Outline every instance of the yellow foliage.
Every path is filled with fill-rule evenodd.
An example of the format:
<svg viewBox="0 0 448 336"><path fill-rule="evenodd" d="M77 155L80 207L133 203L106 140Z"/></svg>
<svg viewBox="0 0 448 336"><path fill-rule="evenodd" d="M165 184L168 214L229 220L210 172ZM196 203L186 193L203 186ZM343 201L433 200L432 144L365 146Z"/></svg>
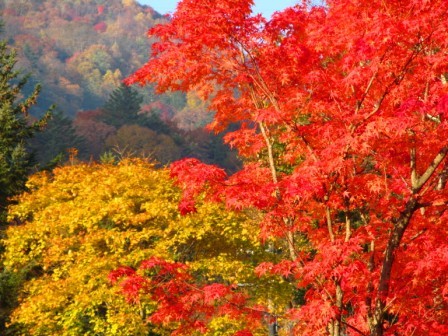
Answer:
<svg viewBox="0 0 448 336"><path fill-rule="evenodd" d="M123 7L124 6L126 7L135 5L135 0L122 0Z"/></svg>
<svg viewBox="0 0 448 336"><path fill-rule="evenodd" d="M257 225L244 215L225 211L220 205L207 203L198 205L198 213L182 216L178 212L179 191L172 185L166 170L157 170L150 164L141 160L125 160L117 165L86 164L57 168L51 173L40 173L31 177L28 183L30 191L18 198L18 204L10 208L9 219L19 224L10 227L7 232L5 259L4 265L11 270L29 269L29 281L25 282L21 295L21 303L12 316L12 323L24 327L24 334L41 335L146 335L155 328L146 324L146 318L153 310L156 304L148 299L137 306L127 305L107 279L109 272L121 265L135 267L143 260L153 256L188 263L199 281L219 281L236 284L250 284L259 303L266 303L266 283L254 277L253 268L265 252L258 242ZM225 317L218 317L211 323L211 328L221 335L228 335L222 329L234 330L245 321L233 321ZM158 335L164 335L168 331L158 330Z"/></svg>
<svg viewBox="0 0 448 336"><path fill-rule="evenodd" d="M213 114L208 110L208 103L200 98L196 92L192 91L187 93L187 97L186 106L180 111L176 115L174 119L178 125L181 129L190 130L198 129L203 127L211 122L213 118Z"/></svg>

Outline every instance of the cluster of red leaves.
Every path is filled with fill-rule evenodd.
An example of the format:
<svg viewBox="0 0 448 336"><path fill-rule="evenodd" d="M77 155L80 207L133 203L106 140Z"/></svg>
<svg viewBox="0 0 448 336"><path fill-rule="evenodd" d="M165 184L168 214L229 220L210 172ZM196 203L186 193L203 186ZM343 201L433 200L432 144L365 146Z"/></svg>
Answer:
<svg viewBox="0 0 448 336"><path fill-rule="evenodd" d="M151 60L129 79L129 83L157 83L159 91L196 89L203 97L211 98L210 108L217 112L211 128L218 132L231 122L242 126L226 137L226 141L251 161L239 172L229 178L218 168L189 159L172 165L172 173L185 192L180 208L182 214L194 211L195 198L203 192L211 201L223 201L232 209L256 207L266 213L261 225L263 238L284 237L290 249L290 258L275 265L267 263L258 266L259 275L269 273L288 278L297 286L307 289L304 304L289 311L298 334L313 335L332 328L348 334L382 335L386 332L421 335L439 335L448 333L447 252L448 154L448 28L448 3L444 0L328 0L325 7L311 7L307 1L275 14L270 21L250 13L251 0L190 0L182 1L169 24L155 27L148 33L160 40L154 45ZM295 244L294 237L305 237L305 247Z"/></svg>
<svg viewBox="0 0 448 336"><path fill-rule="evenodd" d="M247 297L238 291L236 287L217 283L207 284L196 284L186 265L179 263L166 261L155 256L142 262L137 270L124 266L118 268L110 273L109 278L112 284L118 284L127 301L133 304L140 302L141 298L150 299L157 303L157 309L148 317L148 321L153 324L162 326L172 330L172 335L189 335L193 332L206 332L208 323L212 317L224 315L239 320L243 315L248 325L256 326L261 317L262 311L247 306ZM249 332L242 330L235 335L246 336L253 335Z"/></svg>
<svg viewBox="0 0 448 336"><path fill-rule="evenodd" d="M183 215L196 211L195 204L195 198L206 189L208 191L207 196L213 200L214 190L216 186L222 184L227 175L224 170L215 166L205 164L194 158L189 158L178 161L171 166L171 177L178 181L179 186L184 190L183 197L179 205L179 212Z"/></svg>
<svg viewBox="0 0 448 336"><path fill-rule="evenodd" d="M95 25L94 26L95 31L100 32L98 33L102 33L106 31L107 29L107 24L103 21L100 22Z"/></svg>

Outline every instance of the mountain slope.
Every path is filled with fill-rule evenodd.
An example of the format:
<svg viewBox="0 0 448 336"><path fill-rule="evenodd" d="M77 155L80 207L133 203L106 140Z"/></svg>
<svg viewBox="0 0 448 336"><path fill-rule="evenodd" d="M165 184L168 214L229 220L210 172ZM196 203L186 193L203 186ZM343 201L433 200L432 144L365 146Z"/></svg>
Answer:
<svg viewBox="0 0 448 336"><path fill-rule="evenodd" d="M111 92L119 85L120 81L139 67L147 60L150 44L145 34L148 28L158 23L164 22L164 18L150 7L140 5L134 0L17 0L0 1L0 11L5 24L4 33L10 44L18 49L19 66L31 72L33 81L40 81L44 88L40 99L37 114L50 104L54 103L68 115L73 116L77 111L93 109L103 104ZM147 89L145 101L152 100Z"/></svg>

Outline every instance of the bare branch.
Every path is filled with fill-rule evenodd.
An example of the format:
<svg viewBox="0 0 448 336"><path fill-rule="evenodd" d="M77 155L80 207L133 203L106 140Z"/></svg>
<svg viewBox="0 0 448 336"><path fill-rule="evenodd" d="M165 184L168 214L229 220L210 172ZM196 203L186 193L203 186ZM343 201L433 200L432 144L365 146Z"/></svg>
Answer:
<svg viewBox="0 0 448 336"><path fill-rule="evenodd" d="M350 324L346 323L345 321L341 321L342 323L343 324L354 331L358 333L358 334L362 336L366 336L368 335L362 332L362 331L355 327Z"/></svg>
<svg viewBox="0 0 448 336"><path fill-rule="evenodd" d="M274 160L273 153L272 145L266 131L266 129L263 123L259 121L259 127L266 144L268 152L268 159L272 177L274 183L278 183L277 173Z"/></svg>
<svg viewBox="0 0 448 336"><path fill-rule="evenodd" d="M424 101L426 102L428 101L430 86L429 78L426 83L424 94Z"/></svg>
<svg viewBox="0 0 448 336"><path fill-rule="evenodd" d="M444 189L446 185L446 183L448 179L448 164L445 163L445 165L441 173L439 174L439 178L438 183L436 189L439 190L439 191Z"/></svg>
<svg viewBox="0 0 448 336"><path fill-rule="evenodd" d="M287 240L290 256L291 260L296 260L297 258L297 253L295 249L294 242L294 233L290 231L288 231L287 234Z"/></svg>
<svg viewBox="0 0 448 336"><path fill-rule="evenodd" d="M420 190L426 182L430 179L434 172L440 164L445 158L448 153L448 146L444 146L439 152L433 160L427 169L418 179L415 184L412 185L414 194L420 191Z"/></svg>
<svg viewBox="0 0 448 336"><path fill-rule="evenodd" d="M355 109L355 114L357 114L361 108L364 101L367 96L378 73L378 69L372 76L370 79L368 84L366 88L360 101L357 102L356 111Z"/></svg>
<svg viewBox="0 0 448 336"><path fill-rule="evenodd" d="M330 210L328 206L326 206L326 218L328 230L330 238L330 241L333 242L335 241L335 238L334 233L332 227L332 223Z"/></svg>
<svg viewBox="0 0 448 336"><path fill-rule="evenodd" d="M311 155L316 162L319 161L319 160L314 150L308 141L303 135L299 135L299 137L304 143Z"/></svg>
<svg viewBox="0 0 448 336"><path fill-rule="evenodd" d="M417 173L416 164L416 150L414 146L410 151L410 158L411 178L411 183L412 189L418 188L417 187L419 178Z"/></svg>
<svg viewBox="0 0 448 336"><path fill-rule="evenodd" d="M348 242L350 240L351 234L351 222L350 218L346 213L345 233L345 242Z"/></svg>

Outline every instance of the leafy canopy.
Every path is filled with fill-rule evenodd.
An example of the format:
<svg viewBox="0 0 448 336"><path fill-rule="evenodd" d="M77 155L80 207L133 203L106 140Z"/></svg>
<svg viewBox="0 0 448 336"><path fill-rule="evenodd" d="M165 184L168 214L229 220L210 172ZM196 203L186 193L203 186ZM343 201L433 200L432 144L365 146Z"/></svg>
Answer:
<svg viewBox="0 0 448 336"><path fill-rule="evenodd" d="M8 228L4 261L5 269L9 272L27 271L20 295L20 304L11 315L11 329L34 335L147 335L151 333L165 335L177 329L190 330L192 325L208 325L209 335L228 335L248 325L257 330L257 318L252 325L243 316L259 315L259 311L249 310L242 316L237 308L246 302L248 291L254 295L252 306L264 303L269 289L269 279L261 280L254 276L253 269L266 252L257 240L258 228L246 215L227 211L218 204L197 204L197 213L181 217L178 208L180 190L174 187L167 170L157 170L150 164L141 160L125 160L116 165L87 164L57 168L52 173L44 172L32 176L27 185L30 191L16 198L18 203L10 208L9 219L18 224ZM134 277L121 282L121 287L115 287L108 279L108 274L116 268ZM215 300L225 293L231 302L221 302L223 307L219 316L212 315ZM150 287L142 287L141 276L153 276ZM203 310L205 316L191 314L192 305ZM132 306L125 305L125 299L116 290L122 291L128 300L137 303ZM156 292L154 296L142 295L146 291ZM239 288L238 284L252 284L247 288ZM205 294L208 301L200 308ZM121 271L110 279L118 280ZM169 302L176 302L175 308Z"/></svg>
<svg viewBox="0 0 448 336"><path fill-rule="evenodd" d="M225 202L230 209L259 208L265 215L259 223L262 237L283 239L290 254L278 263L264 262L257 267L258 274L273 274L279 282L286 277L292 286L305 292L304 301L291 296L291 304L283 308L285 319L280 322L282 333L304 335L439 335L448 333L447 192L448 70L448 30L446 26L448 3L443 0L327 0L324 7L313 7L306 1L277 13L269 20L251 14L251 0L185 0L180 2L169 23L156 26L149 31L149 36L157 39L148 62L128 79L128 83L157 84L158 91L193 90L212 101L209 108L217 112L209 127L218 131L235 122L240 128L226 136L227 143L236 148L247 160L243 170L229 177L215 167L202 165L192 160L184 160L172 165L172 172L184 189L183 203L185 212L194 211L196 198L204 191L211 200Z"/></svg>

